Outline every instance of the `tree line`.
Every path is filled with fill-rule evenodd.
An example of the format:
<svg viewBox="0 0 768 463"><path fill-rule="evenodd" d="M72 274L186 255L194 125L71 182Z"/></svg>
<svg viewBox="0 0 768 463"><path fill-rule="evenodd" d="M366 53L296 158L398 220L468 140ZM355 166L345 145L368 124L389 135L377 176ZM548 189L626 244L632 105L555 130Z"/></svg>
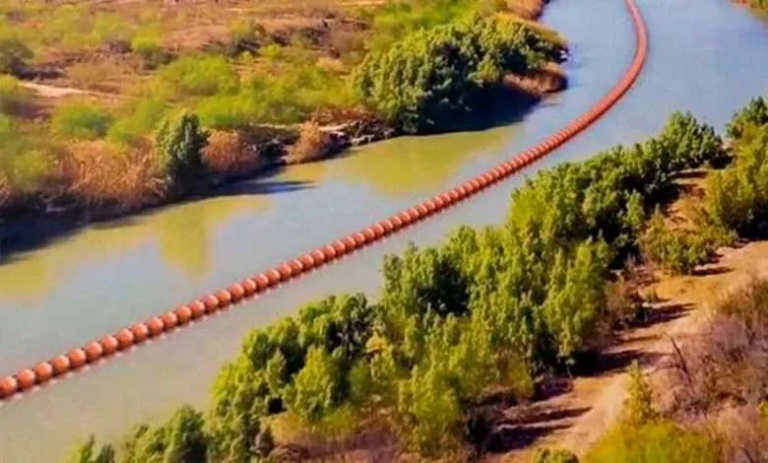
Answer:
<svg viewBox="0 0 768 463"><path fill-rule="evenodd" d="M461 450L483 433L485 424L470 413L488 391L502 391L517 402L530 399L542 374L562 372L577 366L582 355L601 346L606 334L634 309L630 300L618 305L608 302L607 292L617 270L628 259L644 255L662 259L678 246L687 265L695 266L685 254L697 246L708 249L739 234L745 236L764 227L768 209L768 179L765 161L768 133L765 99L759 98L736 115L727 130L733 148L729 153L713 128L697 121L690 113L674 113L660 135L634 145L615 147L581 163L569 163L541 172L512 194L507 219L500 225L480 229L460 227L441 246L421 249L411 245L402 255L388 255L383 262L383 292L378 302L369 301L363 294L335 295L308 305L271 326L255 329L246 337L239 356L223 368L214 386L211 407L205 414L184 406L168 423L136 428L116 454L111 445L99 447L91 440L75 454L81 462L198 462L211 461L244 462L268 458L275 444L272 426L278 416L290 416L304 429L326 437L352 433L362 421L380 416L395 433L403 447L429 457ZM685 170L731 164L710 174L713 187L704 202L706 215L696 244L692 237L659 225L658 210L676 196L675 178ZM753 192L745 197L725 194L743 190Z"/></svg>

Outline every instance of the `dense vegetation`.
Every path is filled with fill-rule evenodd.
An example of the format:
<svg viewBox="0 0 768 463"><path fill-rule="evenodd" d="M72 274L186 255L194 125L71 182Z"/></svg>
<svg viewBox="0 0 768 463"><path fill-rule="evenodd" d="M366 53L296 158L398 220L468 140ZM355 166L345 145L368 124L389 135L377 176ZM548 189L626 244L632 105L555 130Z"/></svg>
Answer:
<svg viewBox="0 0 768 463"><path fill-rule="evenodd" d="M297 315L251 333L244 342L240 356L223 370L214 387L213 405L203 425L195 420L194 433L203 432L208 457L215 461L243 462L264 455L273 439L272 427L283 417L290 417L310 434L332 440L350 434L364 417L378 416L396 431L404 447L430 456L461 451L465 441L482 437L484 422L469 419L472 407L490 390L500 390L520 401L531 398L539 375L572 367L582 353L600 346L606 332L634 307L630 302L609 305L605 295L614 268L636 252L652 211L672 197L676 172L723 159L721 144L711 130L688 115L676 113L660 136L630 147L617 147L580 164L566 164L544 172L514 193L508 218L502 226L478 230L462 227L439 248L419 249L411 247L402 256L388 256L383 263L383 295L376 304L359 295L334 296L302 308ZM151 456L127 461L152 461L170 447L164 426L131 435L127 447L159 449Z"/></svg>
<svg viewBox="0 0 768 463"><path fill-rule="evenodd" d="M328 150L323 146L308 146L326 139L312 130L296 131L287 124L336 124L353 120L385 120L402 131L417 132L451 129L445 122L474 109L483 97L488 101L506 73L522 74L560 56L561 42L555 34L535 26L523 25L504 3L469 0L414 0L351 10L338 5L308 7L309 17L285 29L266 29L271 17L260 5L243 4L231 9L254 12L230 17L222 35L194 48L179 38L185 27L214 24L231 15L230 8L213 12L194 4L161 9L156 6L119 4L101 7L84 2L54 6L40 0L23 3L0 0L0 133L14 133L0 142L0 206L33 207L52 200L65 205L99 205L107 209L130 209L159 202L190 189L167 162L163 147L157 144L162 121L185 112L198 119L202 133L214 135L207 143L194 143L206 171L225 175L282 156L293 162L315 158ZM45 102L23 90L14 79L47 74L51 61L66 70L54 83L95 91L89 95ZM272 123L294 134L280 138L281 144L292 144L299 137L298 153L275 149ZM219 158L232 146L218 142L240 139L239 162L229 163ZM127 182L108 178L126 165L136 165ZM302 132L314 136L301 142Z"/></svg>
<svg viewBox="0 0 768 463"><path fill-rule="evenodd" d="M418 32L386 49L377 50L369 54L355 71L355 84L362 95L388 122L403 131L415 133L442 130L461 121L491 99L498 97L504 76L512 73L522 74L548 61L559 61L561 49L524 26L502 19L471 16L465 20L457 21Z"/></svg>

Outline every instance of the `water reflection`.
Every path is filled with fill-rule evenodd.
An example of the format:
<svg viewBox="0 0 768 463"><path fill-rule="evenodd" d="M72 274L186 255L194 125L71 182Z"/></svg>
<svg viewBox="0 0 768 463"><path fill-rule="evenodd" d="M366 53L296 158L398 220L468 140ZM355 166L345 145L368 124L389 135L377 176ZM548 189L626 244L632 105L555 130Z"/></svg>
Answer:
<svg viewBox="0 0 768 463"><path fill-rule="evenodd" d="M417 137L401 137L353 150L348 159L339 164L335 174L348 181L372 186L381 194L396 198L433 191L455 176L461 167L473 156L494 157L521 130L520 126L506 126L475 132L466 132Z"/></svg>

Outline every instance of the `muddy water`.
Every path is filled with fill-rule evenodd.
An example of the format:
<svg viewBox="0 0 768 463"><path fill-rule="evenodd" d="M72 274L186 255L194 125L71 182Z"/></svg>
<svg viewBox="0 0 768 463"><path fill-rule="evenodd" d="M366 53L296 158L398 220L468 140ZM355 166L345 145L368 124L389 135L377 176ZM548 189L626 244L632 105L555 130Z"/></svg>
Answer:
<svg viewBox="0 0 768 463"><path fill-rule="evenodd" d="M248 275L323 244L459 182L542 139L584 111L612 87L631 60L634 44L632 26L622 0L553 0L543 20L568 37L574 58L566 65L571 88L547 100L513 124L489 130L419 138L401 138L366 147L324 163L291 167L273 176L236 185L211 198L171 207L128 219L96 225L55 240L32 252L17 255L0 265L0 373L7 374ZM379 284L379 263L383 254L402 250L410 240L425 245L438 243L445 234L460 224L481 225L499 222L505 212L510 192L537 169L570 160L578 160L617 143L637 141L658 131L670 110L686 109L719 128L749 97L768 92L768 22L724 0L640 0L651 38L649 60L634 88L600 122L542 162L465 203L396 236L207 321L162 338L132 353L0 407L0 462L56 461L66 447L91 432L108 439L120 435L133 423L163 415L184 402L204 407L215 373L235 353L246 331L295 311L300 304L336 292L361 290L375 297Z"/></svg>

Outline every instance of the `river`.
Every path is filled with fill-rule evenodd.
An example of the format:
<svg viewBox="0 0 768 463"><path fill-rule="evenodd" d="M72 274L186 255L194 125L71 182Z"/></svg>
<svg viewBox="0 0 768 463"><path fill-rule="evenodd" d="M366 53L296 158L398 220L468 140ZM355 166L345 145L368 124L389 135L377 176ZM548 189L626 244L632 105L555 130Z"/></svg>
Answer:
<svg viewBox="0 0 768 463"><path fill-rule="evenodd" d="M290 167L274 175L228 187L215 196L81 229L29 252L15 254L0 267L0 373L8 374L155 314L319 246L442 191L541 140L582 113L609 91L631 61L635 39L632 25L622 0L553 0L542 20L568 38L573 58L565 65L569 78L569 89L546 100L513 124L484 131L395 139L355 150L327 162ZM162 337L134 352L0 406L0 462L58 461L68 446L92 433L103 440L118 437L136 423L164 416L184 402L204 407L218 368L237 353L241 340L249 330L295 312L299 305L335 292L364 291L375 298L380 283L379 266L383 254L401 251L411 240L422 246L439 243L446 233L461 224L480 226L499 222L505 215L510 192L536 170L569 160L580 160L612 145L637 141L658 131L671 111L682 108L720 129L735 111L755 95L768 93L768 21L724 0L639 0L650 34L650 55L641 76L625 97L597 123L553 154L510 179L437 216L353 255L323 270L308 275L206 321Z"/></svg>

